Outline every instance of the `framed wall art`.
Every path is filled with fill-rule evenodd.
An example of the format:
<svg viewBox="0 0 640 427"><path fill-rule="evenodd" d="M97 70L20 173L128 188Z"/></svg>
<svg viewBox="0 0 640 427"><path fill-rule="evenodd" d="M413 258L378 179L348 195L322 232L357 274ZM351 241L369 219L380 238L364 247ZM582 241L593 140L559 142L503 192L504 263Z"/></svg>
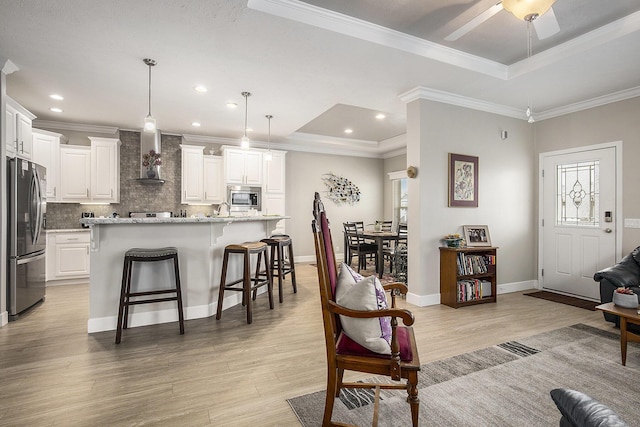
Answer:
<svg viewBox="0 0 640 427"><path fill-rule="evenodd" d="M463 225L463 230L465 239L468 247L488 247L492 246L488 227L487 225Z"/></svg>
<svg viewBox="0 0 640 427"><path fill-rule="evenodd" d="M478 157L449 153L449 190L448 205L451 207L478 207Z"/></svg>

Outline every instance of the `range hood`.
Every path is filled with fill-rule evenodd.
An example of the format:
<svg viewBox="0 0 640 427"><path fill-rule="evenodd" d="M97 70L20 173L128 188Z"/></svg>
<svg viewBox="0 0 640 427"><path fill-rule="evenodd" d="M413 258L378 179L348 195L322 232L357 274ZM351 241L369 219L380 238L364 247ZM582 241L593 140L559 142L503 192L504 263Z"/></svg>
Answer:
<svg viewBox="0 0 640 427"><path fill-rule="evenodd" d="M152 133L141 130L140 135L140 155L139 160L140 168L140 172L138 181L145 183L162 184L165 182L162 178L162 166L157 166L154 168L156 172L155 176L150 176L148 173L148 168L143 165L143 156L153 150L158 153L161 153L161 132L158 130Z"/></svg>

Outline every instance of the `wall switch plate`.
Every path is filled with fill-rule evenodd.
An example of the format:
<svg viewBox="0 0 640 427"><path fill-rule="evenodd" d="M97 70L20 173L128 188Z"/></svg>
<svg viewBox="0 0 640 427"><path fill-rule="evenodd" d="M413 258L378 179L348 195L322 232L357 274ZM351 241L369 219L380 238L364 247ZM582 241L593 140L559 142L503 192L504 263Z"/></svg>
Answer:
<svg viewBox="0 0 640 427"><path fill-rule="evenodd" d="M624 227L627 228L640 228L640 219L636 218L625 218L624 221Z"/></svg>

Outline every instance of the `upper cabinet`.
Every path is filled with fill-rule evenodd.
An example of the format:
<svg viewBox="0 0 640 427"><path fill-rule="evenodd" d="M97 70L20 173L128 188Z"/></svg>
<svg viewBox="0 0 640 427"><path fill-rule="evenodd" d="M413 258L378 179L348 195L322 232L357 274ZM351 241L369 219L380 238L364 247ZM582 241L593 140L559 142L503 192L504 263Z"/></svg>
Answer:
<svg viewBox="0 0 640 427"><path fill-rule="evenodd" d="M32 154L32 122L35 116L11 98L6 96L6 128L5 132L6 152L6 157L20 157L31 161Z"/></svg>
<svg viewBox="0 0 640 427"><path fill-rule="evenodd" d="M61 172L60 181L60 196L59 201L68 202L90 202L91 169L91 148L86 146L62 145L60 148L60 168Z"/></svg>
<svg viewBox="0 0 640 427"><path fill-rule="evenodd" d="M33 129L32 136L33 143L32 152L32 161L45 167L46 169L46 195L48 203L57 201L59 196L60 176L60 145L61 141L66 141L64 135L52 132L37 129Z"/></svg>
<svg viewBox="0 0 640 427"><path fill-rule="evenodd" d="M61 172L60 183L61 194L58 201L65 202L85 202L118 203L120 195L119 186L119 154L120 140L112 138L98 138L90 137L91 147L83 146L61 145L60 152L60 168Z"/></svg>
<svg viewBox="0 0 640 427"><path fill-rule="evenodd" d="M266 193L277 194L285 194L285 168L286 152L282 151L272 151L272 161L264 161L264 190Z"/></svg>
<svg viewBox="0 0 640 427"><path fill-rule="evenodd" d="M224 167L224 175L226 184L233 184L257 186L261 186L263 181L262 152L254 150L244 150L240 149L223 147Z"/></svg>
<svg viewBox="0 0 640 427"><path fill-rule="evenodd" d="M221 203L223 199L222 170L222 158L218 156L204 155L202 146L196 146L181 144L181 150L182 180L181 203L186 204L216 204Z"/></svg>
<svg viewBox="0 0 640 427"><path fill-rule="evenodd" d="M98 202L119 203L120 199L119 182L120 171L119 167L120 163L119 160L120 142L118 139L108 138L88 137L91 141L91 197L92 201Z"/></svg>

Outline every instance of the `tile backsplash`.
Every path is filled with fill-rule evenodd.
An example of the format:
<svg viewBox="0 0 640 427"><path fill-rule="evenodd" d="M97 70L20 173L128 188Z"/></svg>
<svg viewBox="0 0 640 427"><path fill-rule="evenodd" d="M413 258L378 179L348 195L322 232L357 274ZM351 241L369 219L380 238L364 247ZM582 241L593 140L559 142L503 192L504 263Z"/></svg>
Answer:
<svg viewBox="0 0 640 427"><path fill-rule="evenodd" d="M128 216L129 212L156 211L169 211L177 214L182 210L186 210L188 216L198 214L211 215L218 206L193 206L181 204L181 149L182 137L177 135L162 135L161 140L162 168L162 178L165 184L144 184L137 180L140 173L140 133L132 131L119 131L119 138L121 142L120 153L120 203L107 205L86 205L75 203L47 203L47 229L71 229L80 227L79 221L83 212L92 212L96 217L107 216L117 213L122 217Z"/></svg>

